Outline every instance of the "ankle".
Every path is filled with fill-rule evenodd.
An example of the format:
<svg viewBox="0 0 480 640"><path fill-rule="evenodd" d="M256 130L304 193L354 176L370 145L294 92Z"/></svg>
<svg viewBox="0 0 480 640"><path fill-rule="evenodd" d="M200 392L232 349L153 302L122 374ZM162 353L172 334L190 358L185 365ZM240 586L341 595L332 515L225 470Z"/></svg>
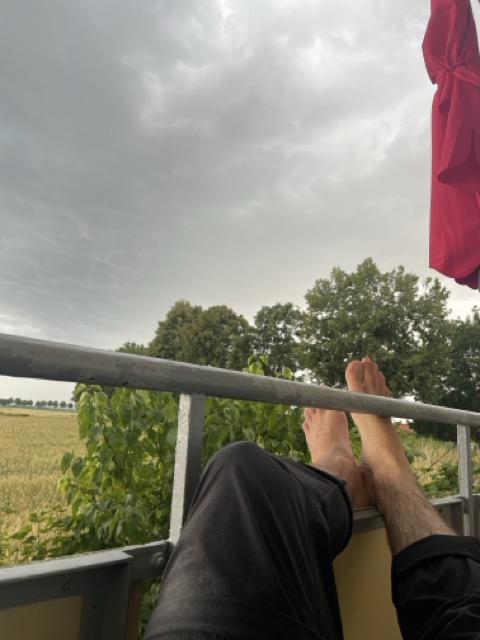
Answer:
<svg viewBox="0 0 480 640"><path fill-rule="evenodd" d="M312 462L313 466L344 480L348 480L348 478L351 474L351 467L355 464L352 454L348 455L348 452L342 452L337 450L332 452L318 456Z"/></svg>

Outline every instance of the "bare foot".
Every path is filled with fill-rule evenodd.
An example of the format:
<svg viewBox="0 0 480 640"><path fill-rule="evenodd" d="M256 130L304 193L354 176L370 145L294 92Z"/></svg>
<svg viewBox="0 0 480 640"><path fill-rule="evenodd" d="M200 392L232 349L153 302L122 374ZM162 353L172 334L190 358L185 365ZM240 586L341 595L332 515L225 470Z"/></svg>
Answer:
<svg viewBox="0 0 480 640"><path fill-rule="evenodd" d="M304 422L302 426L304 431L311 456L313 466L323 470L346 481L354 508L363 508L372 506L372 499L365 486L362 473L354 458L348 435L348 424L345 414L340 411L316 408L305 408L304 413Z"/></svg>
<svg viewBox="0 0 480 640"><path fill-rule="evenodd" d="M363 478L385 521L389 541L393 555L397 554L408 546L421 539L433 535L453 535L453 531L442 519L425 497L416 482L404 452L401 441L390 419L368 414L352 414L361 434L366 473ZM359 361L353 361L347 366L346 377L349 390L356 392L385 396L390 395L385 379L375 363L366 357Z"/></svg>
<svg viewBox="0 0 480 640"><path fill-rule="evenodd" d="M413 478L401 441L390 419L370 414L353 413L353 418L359 429L362 442L363 458L366 465L373 474L407 474ZM378 368L377 364L366 356L361 361L357 360L350 362L346 370L346 377L348 388L351 391L389 397L391 395L384 376Z"/></svg>

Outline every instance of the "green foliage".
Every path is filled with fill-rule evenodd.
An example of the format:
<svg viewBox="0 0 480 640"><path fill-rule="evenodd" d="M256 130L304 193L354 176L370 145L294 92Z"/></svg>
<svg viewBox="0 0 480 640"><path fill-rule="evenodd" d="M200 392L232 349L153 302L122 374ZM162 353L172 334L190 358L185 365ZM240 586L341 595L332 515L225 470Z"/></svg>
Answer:
<svg viewBox="0 0 480 640"><path fill-rule="evenodd" d="M402 441L406 456L410 464L414 462L416 458L425 459L425 454L422 450L418 449L418 445L416 443L416 439L414 436L413 438L400 432L399 433L400 437Z"/></svg>
<svg viewBox="0 0 480 640"><path fill-rule="evenodd" d="M458 320L453 323L452 356L452 365L448 374L447 391L442 399L449 406L479 412L480 408L480 315L477 309L474 309L473 315L468 317L463 321Z"/></svg>
<svg viewBox="0 0 480 640"><path fill-rule="evenodd" d="M121 352L139 355L148 355L148 351L147 347L143 344L139 344L135 342L125 342L122 346L118 348L118 351Z"/></svg>
<svg viewBox="0 0 480 640"><path fill-rule="evenodd" d="M223 368L241 370L251 350L251 329L247 321L225 305L213 306L205 310L198 306L192 306L188 301L180 300L172 307L163 321L159 322L155 336L148 347L148 354L155 357Z"/></svg>
<svg viewBox="0 0 480 640"><path fill-rule="evenodd" d="M262 307L255 317L254 350L257 355L263 355L268 357L268 368L265 374L275 376L286 367L295 372L299 370L300 366L299 362L301 347L300 341L302 333L304 314L300 309L291 303L282 304L278 303L270 307L266 306Z"/></svg>
<svg viewBox="0 0 480 640"><path fill-rule="evenodd" d="M451 363L444 376L445 380L443 393L439 400L439 404L454 408L480 412L480 316L478 310L474 309L472 315L463 320L458 319L450 323L451 335ZM416 421L414 426L417 432L425 435L429 435L442 440L456 441L456 430L451 426L438 423L427 423ZM472 438L476 439L480 438L480 431L472 429Z"/></svg>
<svg viewBox="0 0 480 640"><path fill-rule="evenodd" d="M18 559L27 560L141 543L167 538L173 478L174 456L177 431L178 397L173 394L119 388L106 392L99 386L77 385L79 434L86 446L86 456L76 457L70 452L65 453L61 462L62 477L60 487L66 498L68 509L31 515L31 524L14 534L13 539L18 546ZM301 426L301 410L291 407L208 397L205 420L203 463L227 443L243 440L255 441L268 450L300 460L308 458ZM248 370L262 374L266 360L250 358ZM285 369L283 375L292 375Z"/></svg>
<svg viewBox="0 0 480 640"><path fill-rule="evenodd" d="M77 457L67 451L61 462L62 477L59 485L65 495L68 509L31 515L32 526L15 533L14 538L23 545L19 553L21 559L28 560L132 544L139 544L167 537L169 512L173 478L173 463L177 427L178 401L172 394L142 391L120 388L107 395L100 386L78 385L78 417L80 437L86 444L86 456Z"/></svg>
<svg viewBox="0 0 480 640"><path fill-rule="evenodd" d="M442 423L436 423L419 420L413 420L412 426L419 435L430 437L447 442L456 443L457 435L455 425L450 425ZM472 437L474 437L474 430L472 430ZM444 403L440 401L438 404L443 405Z"/></svg>
<svg viewBox="0 0 480 640"><path fill-rule="evenodd" d="M396 396L411 395L422 401L435 402L442 394L442 381L450 363L448 314L446 303L449 293L437 280L426 279L420 293L417 276L406 273L403 266L383 274L371 259L367 259L350 274L338 268L333 269L330 279L318 280L306 296L308 307L305 317L303 365L310 370L315 378L330 386L343 386L345 365L352 359L368 355L379 362L393 392Z"/></svg>
<svg viewBox="0 0 480 640"><path fill-rule="evenodd" d="M437 279L428 278L423 282L400 266L384 274L369 257L350 274L335 267L328 279L319 279L306 294L307 307L305 311L288 302L262 307L255 317L254 328L245 319L226 306L216 306L204 309L185 300L178 300L159 324L155 335L147 348L148 355L174 360L240 370L251 352L269 359L263 367L265 375L277 376L286 366L297 375L335 387L344 387L344 369L350 359L369 355L379 362L395 397L411 396L420 401L473 410L480 407L480 320L477 310L465 321L450 321L447 306L449 292ZM452 437L453 431L446 427L415 422L414 427L418 432L446 438ZM126 342L120 350L143 354L145 346Z"/></svg>
<svg viewBox="0 0 480 640"><path fill-rule="evenodd" d="M3 537L3 555L0 550L0 565L26 562L64 555L69 552L68 542L71 537L68 527L69 517L66 509L58 504L53 506L48 510L41 510L30 514L28 522L12 534ZM15 514L15 510L8 505L0 505L0 521L10 514Z"/></svg>
<svg viewBox="0 0 480 640"><path fill-rule="evenodd" d="M438 440L431 439L424 441L426 449L429 441L436 448L438 452L431 463L427 466L417 466L415 473L416 478L425 494L430 498L437 498L457 495L459 491L459 470L457 456L457 445L452 443L451 446L444 445ZM472 453L472 474L473 490L476 494L480 492L480 459L477 453ZM423 451L416 451L414 457L427 458ZM416 442L416 437L408 436L405 438L414 445Z"/></svg>
<svg viewBox="0 0 480 640"><path fill-rule="evenodd" d="M154 338L148 345L148 353L150 356L172 360L183 361L188 362L189 349L188 340L191 328L195 325L198 318L202 311L201 306L194 306L185 300L178 300L169 311L165 319L159 322Z"/></svg>
<svg viewBox="0 0 480 640"><path fill-rule="evenodd" d="M0 566L4 563L4 559L10 554L11 548L11 538L5 532L4 526L6 517L15 512L11 508L9 504L4 503L0 503Z"/></svg>
<svg viewBox="0 0 480 640"><path fill-rule="evenodd" d="M255 402L213 398L207 398L203 458L204 463L217 451L227 444L239 441L251 441L255 442L270 452L289 457L298 461L309 461L304 435L301 427L303 413L301 408ZM257 357L251 356L248 361L248 367L244 370L258 375L264 375L268 362L267 357ZM293 373L285 367L278 377L291 378Z"/></svg>
<svg viewBox="0 0 480 640"><path fill-rule="evenodd" d="M83 458L65 454L62 463L63 478L60 485L71 511L71 528L76 544L90 549L132 544L139 544L166 536L173 477L173 461L177 426L178 402L172 394L118 388L109 396L98 386L81 387L78 414L80 437L85 441L87 453Z"/></svg>
<svg viewBox="0 0 480 640"><path fill-rule="evenodd" d="M438 463L433 471L429 469L431 478L429 481L422 484L422 488L427 497L432 498L436 498L458 494L458 465L443 461Z"/></svg>

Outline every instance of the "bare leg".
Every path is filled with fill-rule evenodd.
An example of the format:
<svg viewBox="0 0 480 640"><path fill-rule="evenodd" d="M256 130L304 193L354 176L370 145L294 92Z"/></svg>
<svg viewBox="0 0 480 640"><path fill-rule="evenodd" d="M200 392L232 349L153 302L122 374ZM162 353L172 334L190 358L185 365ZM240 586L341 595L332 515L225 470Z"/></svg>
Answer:
<svg viewBox="0 0 480 640"><path fill-rule="evenodd" d="M392 552L395 555L414 542L431 535L455 535L438 514L421 491L416 482L405 455L401 441L390 419L368 414L353 414L361 435L367 484L384 519ZM391 395L383 376L377 365L368 358L363 358L362 361L353 361L347 366L346 377L349 390L356 392L387 396Z"/></svg>
<svg viewBox="0 0 480 640"><path fill-rule="evenodd" d="M340 411L316 408L306 408L304 412L304 421L303 426L312 461L312 465L346 481L354 509L372 506L372 499L365 485L362 473L354 458L348 435L348 424L345 414Z"/></svg>

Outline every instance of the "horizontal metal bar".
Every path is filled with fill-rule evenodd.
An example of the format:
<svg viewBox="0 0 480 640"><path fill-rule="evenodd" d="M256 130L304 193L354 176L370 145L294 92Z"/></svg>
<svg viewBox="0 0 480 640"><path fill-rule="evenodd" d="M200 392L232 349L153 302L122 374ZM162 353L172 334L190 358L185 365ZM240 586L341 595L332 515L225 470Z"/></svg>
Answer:
<svg viewBox="0 0 480 640"><path fill-rule="evenodd" d="M460 534L463 534L464 525L463 520L464 503L460 496L450 496L443 498L431 499L430 502L450 526ZM353 534L359 533L385 527L384 522L382 517L376 508L368 508L364 509L355 509L353 515ZM480 495L475 495L474 498L480 500Z"/></svg>
<svg viewBox="0 0 480 640"><path fill-rule="evenodd" d="M457 425L480 426L480 414L459 410L332 389L324 386L283 380L221 369L83 347L15 336L0 334L0 375L75 382L81 382L204 395L299 406L315 406L361 413L370 413L408 419L418 419Z"/></svg>
<svg viewBox="0 0 480 640"><path fill-rule="evenodd" d="M79 554L72 556L46 560L0 568L0 594L12 593L13 585L37 584L36 580L42 580L47 576L56 584L63 585L62 581L73 580L75 576L94 571L102 572L113 566L128 565L130 569L130 578L132 582L143 580L161 575L173 547L172 543L166 540L151 543L96 552ZM44 593L39 594L34 588L30 593L23 587L22 596L22 603L44 599L48 596ZM0 600L0 609L12 606L12 602L6 600L3 596ZM69 582L69 593L73 590Z"/></svg>
<svg viewBox="0 0 480 640"><path fill-rule="evenodd" d="M97 554L89 554L0 569L0 612L9 608L43 601L61 599L68 596L80 597L82 601L79 640L89 640L93 638L101 638L105 640L119 640L125 638L128 600L130 592L132 557L119 551L108 551Z"/></svg>
<svg viewBox="0 0 480 640"><path fill-rule="evenodd" d="M55 576L62 576L77 572L81 572L94 567L100 569L113 565L131 562L130 556L125 554L119 550L109 550L100 552L76 555L68 557L35 562L26 564L2 567L0 571L0 586L3 587L6 585L23 580L29 581L43 576L46 572L50 575ZM0 600L0 606L4 605Z"/></svg>

